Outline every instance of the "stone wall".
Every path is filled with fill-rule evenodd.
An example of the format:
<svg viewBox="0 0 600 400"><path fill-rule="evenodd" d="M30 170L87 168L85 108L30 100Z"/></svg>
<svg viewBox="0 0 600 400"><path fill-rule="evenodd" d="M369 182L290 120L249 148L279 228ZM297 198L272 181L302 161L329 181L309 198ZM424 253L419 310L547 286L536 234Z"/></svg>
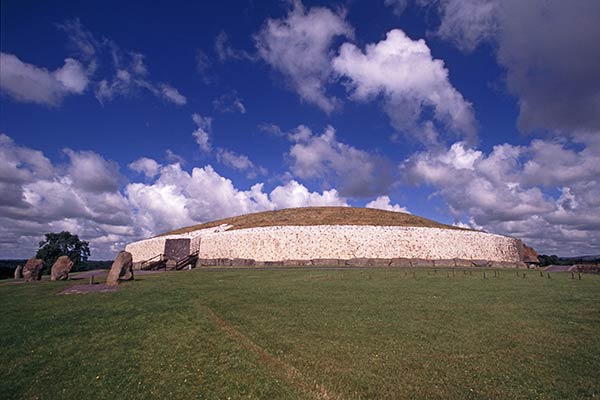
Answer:
<svg viewBox="0 0 600 400"><path fill-rule="evenodd" d="M131 243L127 245L124 250L132 254L133 262L137 263L148 260L157 256L164 252L165 242L168 237L157 237Z"/></svg>
<svg viewBox="0 0 600 400"><path fill-rule="evenodd" d="M231 226L220 226L217 227L199 230L183 234L159 236L131 243L126 246L125 250L131 253L133 258L133 263L139 263L153 258L164 253L166 239L176 239L187 238L191 239L190 246L190 252L199 252L201 239L203 235L211 233L217 233L229 228Z"/></svg>
<svg viewBox="0 0 600 400"><path fill-rule="evenodd" d="M475 231L414 227L356 226L281 226L228 231L215 234L207 234L202 237L199 258L253 259L259 262L270 261L324 259L389 258L451 259L486 260L501 262L519 262L522 243L518 239Z"/></svg>
<svg viewBox="0 0 600 400"><path fill-rule="evenodd" d="M512 263L521 262L522 243L515 238L475 231L417 227L377 226L278 226L228 231L221 227L201 230L180 235L161 236L129 244L125 250L132 253L134 262L139 263L163 253L165 240L169 238L191 238L191 251L198 250L200 259L250 259L259 262L326 259L348 260L361 258L382 259L404 258L409 259L444 260L458 259L467 260L485 260Z"/></svg>

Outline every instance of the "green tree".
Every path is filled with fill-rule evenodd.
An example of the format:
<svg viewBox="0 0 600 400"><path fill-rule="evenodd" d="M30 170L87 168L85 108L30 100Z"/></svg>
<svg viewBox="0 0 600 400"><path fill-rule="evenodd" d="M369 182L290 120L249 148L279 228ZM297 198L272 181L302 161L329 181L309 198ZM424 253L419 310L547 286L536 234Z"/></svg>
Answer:
<svg viewBox="0 0 600 400"><path fill-rule="evenodd" d="M89 243L79 239L78 235L74 235L67 231L64 231L59 233L46 233L44 241L39 242L39 250L37 251L36 258L42 259L46 267L51 267L57 259L59 257L65 255L70 258L76 268L90 256Z"/></svg>

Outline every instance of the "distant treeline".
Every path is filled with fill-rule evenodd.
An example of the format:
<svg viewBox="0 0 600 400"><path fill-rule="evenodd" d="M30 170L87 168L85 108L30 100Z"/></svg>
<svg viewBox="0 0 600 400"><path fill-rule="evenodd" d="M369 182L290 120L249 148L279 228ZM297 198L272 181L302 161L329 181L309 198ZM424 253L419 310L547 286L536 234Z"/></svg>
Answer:
<svg viewBox="0 0 600 400"><path fill-rule="evenodd" d="M587 264L600 264L600 255L592 256L566 257L559 257L555 255L539 255L540 266L557 265L564 265Z"/></svg>
<svg viewBox="0 0 600 400"><path fill-rule="evenodd" d="M27 260L11 259L7 260L0 260L0 279L13 278L15 269L19 265L23 266ZM85 271L99 269L109 269L113 261L98 261L86 260L88 261L83 261L79 267L74 267L71 272ZM44 273L49 274L50 272L50 268L45 268Z"/></svg>

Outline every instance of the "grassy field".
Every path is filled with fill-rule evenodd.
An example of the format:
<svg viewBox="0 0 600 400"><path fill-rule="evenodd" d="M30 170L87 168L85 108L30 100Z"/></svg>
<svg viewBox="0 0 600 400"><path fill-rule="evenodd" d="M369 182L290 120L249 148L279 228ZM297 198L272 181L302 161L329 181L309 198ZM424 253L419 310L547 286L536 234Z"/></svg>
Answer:
<svg viewBox="0 0 600 400"><path fill-rule="evenodd" d="M418 270L415 277L405 269L343 270L256 270L219 272L199 270L144 276L122 285L119 292L61 296L55 294L75 282L38 282L30 284L0 284L1 317L0 326L0 397L8 399L251 399L345 398L352 399L581 399L600 398L600 277L585 275L582 280L570 280L570 274L552 274L552 280L529 271L526 278L517 277L515 271L503 270L498 278L482 279L482 272L448 274L446 270Z"/></svg>

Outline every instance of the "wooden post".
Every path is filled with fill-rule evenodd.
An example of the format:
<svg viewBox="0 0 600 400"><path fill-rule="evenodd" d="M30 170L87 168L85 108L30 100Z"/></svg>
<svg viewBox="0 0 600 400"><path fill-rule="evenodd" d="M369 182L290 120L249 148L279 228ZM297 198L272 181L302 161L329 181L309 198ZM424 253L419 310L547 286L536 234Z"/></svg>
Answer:
<svg viewBox="0 0 600 400"><path fill-rule="evenodd" d="M451 277L450 276L450 274L448 270L447 272L447 278Z"/></svg>
<svg viewBox="0 0 600 400"><path fill-rule="evenodd" d="M578 280L581 280L582 278L581 274L582 273L578 272Z"/></svg>
<svg viewBox="0 0 600 400"><path fill-rule="evenodd" d="M543 272L544 271L540 270L540 277L543 277Z"/></svg>
<svg viewBox="0 0 600 400"><path fill-rule="evenodd" d="M486 279L487 279L487 275L486 271L483 271L483 278Z"/></svg>
<svg viewBox="0 0 600 400"><path fill-rule="evenodd" d="M455 274L455 269L453 266L452 271L452 275L454 278Z"/></svg>
<svg viewBox="0 0 600 400"><path fill-rule="evenodd" d="M498 271L494 270L494 278L497 278L497 272Z"/></svg>
<svg viewBox="0 0 600 400"><path fill-rule="evenodd" d="M89 285L93 285L94 283L94 275L91 275L89 278Z"/></svg>
<svg viewBox="0 0 600 400"><path fill-rule="evenodd" d="M548 271L547 276L548 277L546 278L551 279L550 273Z"/></svg>

